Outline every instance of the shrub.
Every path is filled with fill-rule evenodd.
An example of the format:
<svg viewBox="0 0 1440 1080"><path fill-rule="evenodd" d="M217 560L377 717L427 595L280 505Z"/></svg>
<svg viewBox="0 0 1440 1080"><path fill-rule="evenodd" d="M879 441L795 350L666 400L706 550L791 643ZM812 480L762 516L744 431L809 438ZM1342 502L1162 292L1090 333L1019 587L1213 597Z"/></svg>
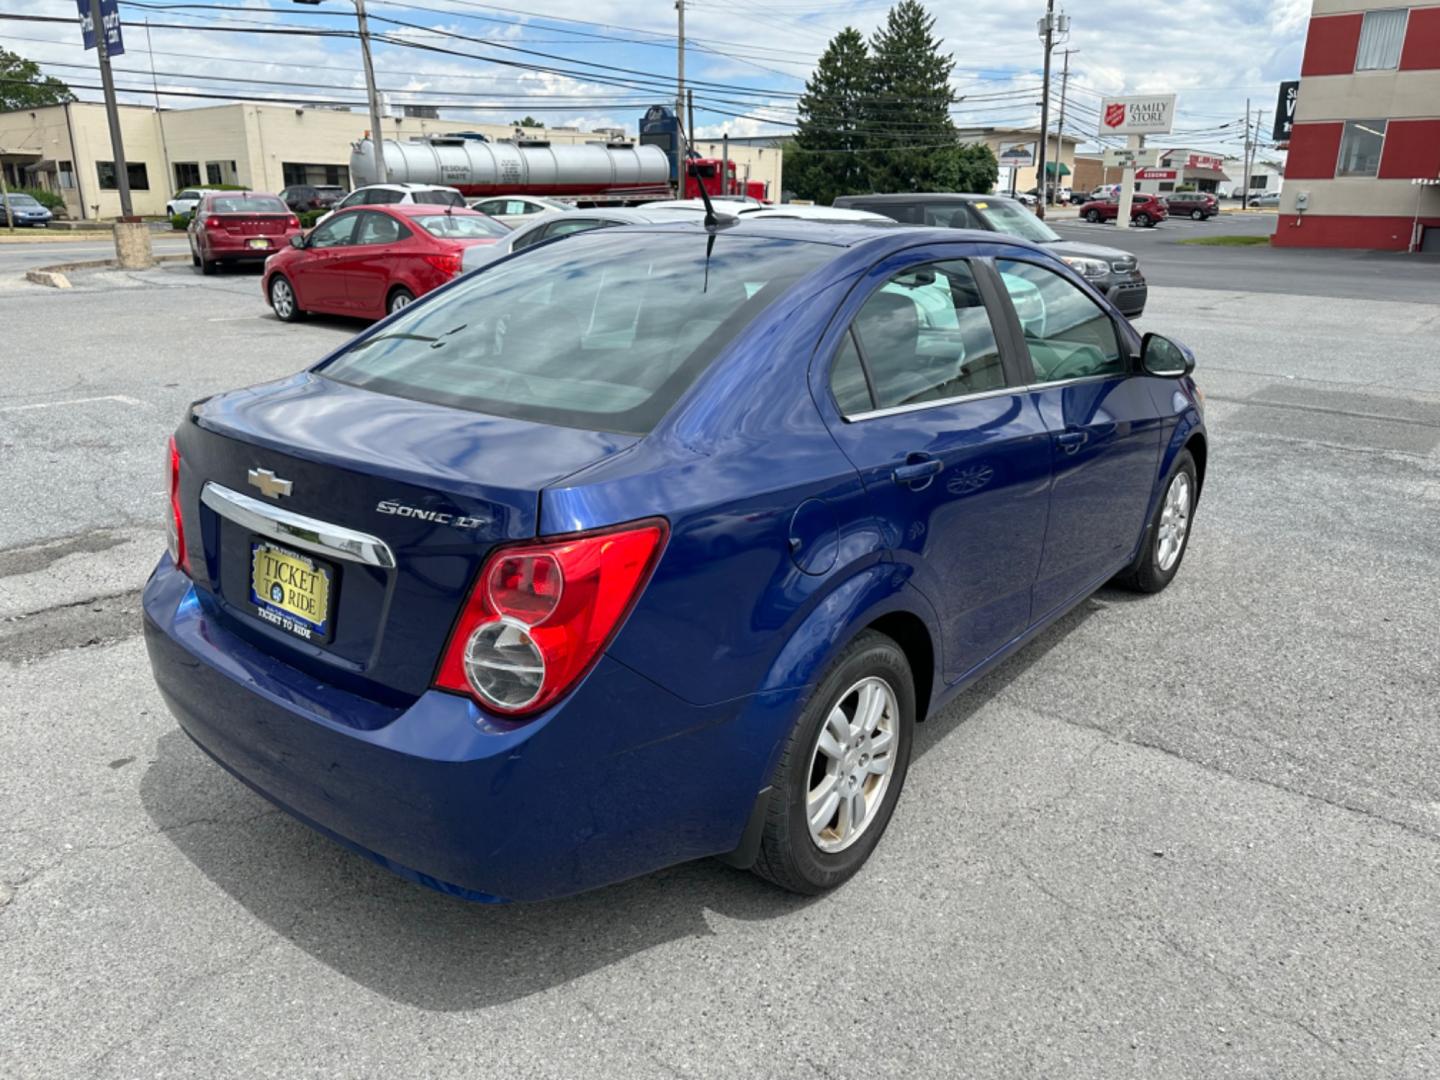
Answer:
<svg viewBox="0 0 1440 1080"><path fill-rule="evenodd" d="M188 226L191 216L188 214L176 214L171 216L169 220L173 230L185 230Z"/></svg>
<svg viewBox="0 0 1440 1080"><path fill-rule="evenodd" d="M299 213L297 216L300 222L302 228L307 230L314 227L319 218L325 215L329 211L316 209Z"/></svg>

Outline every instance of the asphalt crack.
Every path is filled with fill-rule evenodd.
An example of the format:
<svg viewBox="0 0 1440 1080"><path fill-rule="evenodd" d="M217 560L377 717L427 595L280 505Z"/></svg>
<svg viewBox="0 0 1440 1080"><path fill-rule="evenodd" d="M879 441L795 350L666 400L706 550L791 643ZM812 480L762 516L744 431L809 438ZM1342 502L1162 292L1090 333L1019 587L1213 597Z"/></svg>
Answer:
<svg viewBox="0 0 1440 1080"><path fill-rule="evenodd" d="M0 621L0 663L29 664L59 652L75 649L113 644L137 635L142 632L140 589L87 599Z"/></svg>

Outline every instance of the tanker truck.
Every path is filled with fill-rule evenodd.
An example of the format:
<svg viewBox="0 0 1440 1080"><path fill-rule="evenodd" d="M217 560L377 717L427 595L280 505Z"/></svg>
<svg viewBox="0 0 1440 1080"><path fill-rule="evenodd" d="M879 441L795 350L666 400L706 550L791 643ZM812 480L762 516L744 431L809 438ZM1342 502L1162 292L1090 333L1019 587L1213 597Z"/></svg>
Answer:
<svg viewBox="0 0 1440 1080"><path fill-rule="evenodd" d="M640 143L604 142L567 144L533 139L492 140L479 132L383 141L383 153L389 180L450 186L470 198L509 194L533 194L573 200L580 205L615 204L628 205L676 197L678 129L670 110L656 105L642 118ZM738 181L735 162L702 158L686 161L682 197L698 197L701 185L711 195L748 195L768 202L764 183ZM376 182L371 140L368 135L352 145L350 171L355 188Z"/></svg>

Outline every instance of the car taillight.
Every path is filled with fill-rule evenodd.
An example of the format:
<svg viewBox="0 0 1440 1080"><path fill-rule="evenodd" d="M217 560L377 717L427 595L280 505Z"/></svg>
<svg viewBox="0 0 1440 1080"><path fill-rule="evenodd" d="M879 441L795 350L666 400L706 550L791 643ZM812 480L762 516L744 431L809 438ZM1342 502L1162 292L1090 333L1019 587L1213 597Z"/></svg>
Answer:
<svg viewBox="0 0 1440 1080"><path fill-rule="evenodd" d="M287 220L287 228L298 229L300 228L300 222L298 217L292 216Z"/></svg>
<svg viewBox="0 0 1440 1080"><path fill-rule="evenodd" d="M219 217L212 216L206 220L206 226L213 229L222 227L223 223Z"/></svg>
<svg viewBox="0 0 1440 1080"><path fill-rule="evenodd" d="M432 267L449 276L453 276L460 273L462 269L462 256L459 250L440 254L430 254L423 257Z"/></svg>
<svg viewBox="0 0 1440 1080"><path fill-rule="evenodd" d="M664 519L649 519L620 526L499 549L486 560L449 638L434 683L439 688L471 695L488 709L509 716L538 712L564 695L590 670L627 616L653 572L669 532Z"/></svg>
<svg viewBox="0 0 1440 1080"><path fill-rule="evenodd" d="M180 472L181 458L175 438L171 436L168 442L167 453L167 484L170 510L167 532L167 547L172 560L178 568L189 576L190 570L181 509L180 492Z"/></svg>

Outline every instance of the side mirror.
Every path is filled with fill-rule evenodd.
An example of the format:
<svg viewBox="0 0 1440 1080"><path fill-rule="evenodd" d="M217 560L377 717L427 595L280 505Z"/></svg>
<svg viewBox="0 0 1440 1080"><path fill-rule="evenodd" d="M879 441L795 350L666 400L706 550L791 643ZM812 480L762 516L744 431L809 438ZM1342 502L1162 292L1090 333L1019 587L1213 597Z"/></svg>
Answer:
<svg viewBox="0 0 1440 1080"><path fill-rule="evenodd" d="M302 249L306 247L306 239L303 234L297 233L290 236L290 245L298 249Z"/></svg>
<svg viewBox="0 0 1440 1080"><path fill-rule="evenodd" d="M1146 333L1143 339L1141 353L1141 366L1146 373L1153 376L1169 378L1181 378L1189 375L1195 368L1194 355L1187 347L1160 334Z"/></svg>

